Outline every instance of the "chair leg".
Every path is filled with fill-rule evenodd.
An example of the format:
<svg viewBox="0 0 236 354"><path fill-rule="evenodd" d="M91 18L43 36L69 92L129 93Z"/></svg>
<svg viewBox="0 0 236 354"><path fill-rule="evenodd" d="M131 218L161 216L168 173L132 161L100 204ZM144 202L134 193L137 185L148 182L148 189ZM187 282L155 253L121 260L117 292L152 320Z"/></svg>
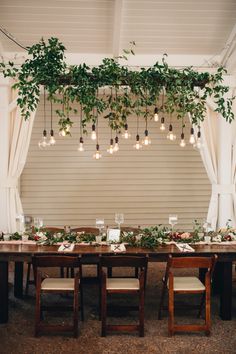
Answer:
<svg viewBox="0 0 236 354"><path fill-rule="evenodd" d="M139 335L140 337L144 337L144 291L140 291L139 296Z"/></svg>
<svg viewBox="0 0 236 354"><path fill-rule="evenodd" d="M83 285L84 284L80 283L80 305L81 317L81 321L84 321L84 308L83 293ZM82 282L82 279L79 280Z"/></svg>
<svg viewBox="0 0 236 354"><path fill-rule="evenodd" d="M35 316L35 336L36 338L39 334L39 324L41 320L41 300L40 289L36 289L36 299Z"/></svg>
<svg viewBox="0 0 236 354"><path fill-rule="evenodd" d="M201 316L205 301L205 293L203 293L201 299L200 306L199 307L198 316L196 317L200 318Z"/></svg>
<svg viewBox="0 0 236 354"><path fill-rule="evenodd" d="M168 335L171 336L174 334L173 327L174 329L174 293L173 291L169 291L169 301L168 305L169 309L168 308L169 313L168 320Z"/></svg>
<svg viewBox="0 0 236 354"><path fill-rule="evenodd" d="M208 337L210 334L211 321L210 316L210 310L211 312L210 305L210 285L209 283L209 286L208 290L206 285L206 294L205 298L206 296L205 307L205 318L206 330L205 332Z"/></svg>
<svg viewBox="0 0 236 354"><path fill-rule="evenodd" d="M102 328L101 335L102 337L106 337L106 327L107 309L107 293L105 288L103 287L102 286L101 303L101 320Z"/></svg>
<svg viewBox="0 0 236 354"><path fill-rule="evenodd" d="M73 324L74 330L73 328L74 336L76 339L78 336L78 317L79 303L77 291L74 291L74 303L73 310L74 308Z"/></svg>
<svg viewBox="0 0 236 354"><path fill-rule="evenodd" d="M158 320L161 320L162 318L162 310L164 303L165 295L166 291L166 287L164 283L163 285L162 292L161 294L159 307L158 314Z"/></svg>
<svg viewBox="0 0 236 354"><path fill-rule="evenodd" d="M25 292L25 296L28 296L29 286L30 279L31 267L31 263L28 263L27 266L27 274L26 281Z"/></svg>

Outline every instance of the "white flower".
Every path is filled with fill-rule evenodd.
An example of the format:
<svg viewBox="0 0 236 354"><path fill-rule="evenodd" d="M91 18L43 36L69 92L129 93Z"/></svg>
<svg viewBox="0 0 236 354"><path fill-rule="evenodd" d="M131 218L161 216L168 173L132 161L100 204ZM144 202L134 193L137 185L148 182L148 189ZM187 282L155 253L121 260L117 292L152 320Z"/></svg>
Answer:
<svg viewBox="0 0 236 354"><path fill-rule="evenodd" d="M40 241L43 241L47 240L47 236L42 232L38 232L37 231L36 236L39 237Z"/></svg>

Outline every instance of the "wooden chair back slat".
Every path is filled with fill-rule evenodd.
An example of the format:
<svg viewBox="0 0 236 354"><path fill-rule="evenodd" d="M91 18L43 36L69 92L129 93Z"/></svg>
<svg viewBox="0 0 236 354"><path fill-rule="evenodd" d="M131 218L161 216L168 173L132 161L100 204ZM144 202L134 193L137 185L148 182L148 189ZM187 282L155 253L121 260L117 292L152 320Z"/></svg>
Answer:
<svg viewBox="0 0 236 354"><path fill-rule="evenodd" d="M70 231L75 232L80 232L91 233L95 235L99 235L99 229L94 227L77 227L79 228L74 228Z"/></svg>
<svg viewBox="0 0 236 354"><path fill-rule="evenodd" d="M80 264L80 260L78 256L69 256L59 255L53 256L49 255L51 256L34 256L32 259L33 266L36 268L39 267L67 267L71 268L78 267Z"/></svg>
<svg viewBox="0 0 236 354"><path fill-rule="evenodd" d="M102 256L100 259L100 263L101 267L109 267L113 268L114 267L118 267L145 268L147 267L147 257L141 256Z"/></svg>
<svg viewBox="0 0 236 354"><path fill-rule="evenodd" d="M213 265L217 256L209 257L173 257L170 255L168 260L169 264L169 268L208 268L208 269L212 268Z"/></svg>

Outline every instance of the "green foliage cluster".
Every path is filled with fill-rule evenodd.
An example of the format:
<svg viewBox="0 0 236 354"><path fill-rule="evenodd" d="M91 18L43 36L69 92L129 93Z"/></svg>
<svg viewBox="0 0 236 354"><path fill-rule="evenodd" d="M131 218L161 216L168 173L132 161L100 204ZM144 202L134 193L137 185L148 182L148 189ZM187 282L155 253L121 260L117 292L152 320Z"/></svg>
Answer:
<svg viewBox="0 0 236 354"><path fill-rule="evenodd" d="M216 110L230 123L234 118L232 107L233 97L225 98L229 88L222 85L223 75L226 71L223 67L219 67L214 75L207 72L201 73L195 71L190 67L180 70L169 67L164 56L161 62L157 62L150 68L142 68L138 71L133 71L127 66L121 65L117 59L127 59L128 54L134 55L133 47L136 43L132 42L130 50L124 50L124 54L118 58L104 58L101 65L91 68L85 64L68 66L65 60L65 46L56 38L50 38L47 42L42 40L28 49L29 58L19 67L15 66L13 62L5 63L0 63L0 67L5 77L12 77L15 81L14 86L19 92L18 104L25 119L29 118L32 111L36 110L40 97L40 88L42 84L48 93L48 99L61 104L63 109L57 111L59 118L59 125L61 130L73 124L70 118L71 111L75 111L72 107L77 104L82 106L83 113L82 118L82 125L85 132L88 123L96 122L98 115L103 115L111 128L118 131L122 129L126 123L128 116L134 113L147 119L152 119L155 106L161 114L176 114L178 119L183 118L186 114L190 114L192 124L198 125L204 120L207 98L211 97L216 104ZM101 88L109 87L109 93L101 94ZM164 102L161 98L163 91L165 95Z"/></svg>

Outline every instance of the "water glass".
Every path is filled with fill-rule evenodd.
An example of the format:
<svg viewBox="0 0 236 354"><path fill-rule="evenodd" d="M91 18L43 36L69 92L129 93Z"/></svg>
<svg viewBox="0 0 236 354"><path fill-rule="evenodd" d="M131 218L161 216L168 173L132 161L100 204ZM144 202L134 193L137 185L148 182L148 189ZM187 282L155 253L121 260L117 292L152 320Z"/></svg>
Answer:
<svg viewBox="0 0 236 354"><path fill-rule="evenodd" d="M119 229L120 229L120 225L124 223L124 214L122 213L116 213L115 216L115 223L118 224Z"/></svg>

